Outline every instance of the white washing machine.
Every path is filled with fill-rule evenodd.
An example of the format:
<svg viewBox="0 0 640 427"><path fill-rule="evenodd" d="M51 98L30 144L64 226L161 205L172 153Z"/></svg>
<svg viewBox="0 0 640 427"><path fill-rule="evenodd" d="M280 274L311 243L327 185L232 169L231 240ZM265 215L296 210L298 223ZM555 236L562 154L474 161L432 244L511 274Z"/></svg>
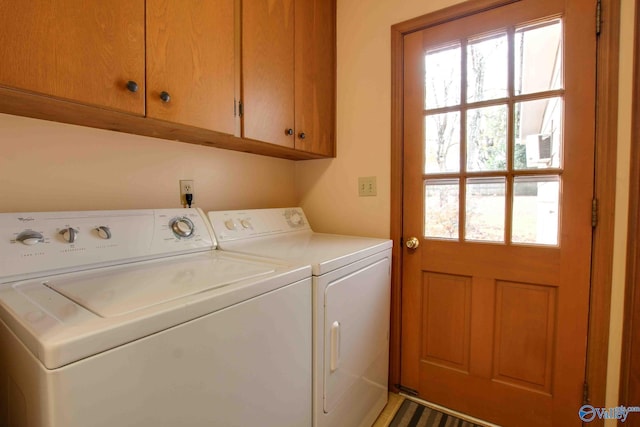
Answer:
<svg viewBox="0 0 640 427"><path fill-rule="evenodd" d="M215 239L206 217L196 209L0 214L0 425L12 427L233 427L299 427L312 425L312 334L310 266L298 267L215 250Z"/></svg>
<svg viewBox="0 0 640 427"><path fill-rule="evenodd" d="M313 277L314 360L313 364L314 400L313 418L315 427L371 427L387 401L388 386L389 322L391 262L392 241L388 240L317 233L313 232L301 208L208 212L221 250L268 257L294 263L311 264Z"/></svg>

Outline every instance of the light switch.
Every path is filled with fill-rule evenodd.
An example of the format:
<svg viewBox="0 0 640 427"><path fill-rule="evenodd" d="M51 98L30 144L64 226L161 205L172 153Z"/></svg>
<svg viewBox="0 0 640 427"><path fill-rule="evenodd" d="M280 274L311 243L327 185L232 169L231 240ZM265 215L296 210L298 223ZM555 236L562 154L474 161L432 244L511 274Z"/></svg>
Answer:
<svg viewBox="0 0 640 427"><path fill-rule="evenodd" d="M377 196L377 191L376 176L370 177L358 177L358 193L360 197L373 196Z"/></svg>

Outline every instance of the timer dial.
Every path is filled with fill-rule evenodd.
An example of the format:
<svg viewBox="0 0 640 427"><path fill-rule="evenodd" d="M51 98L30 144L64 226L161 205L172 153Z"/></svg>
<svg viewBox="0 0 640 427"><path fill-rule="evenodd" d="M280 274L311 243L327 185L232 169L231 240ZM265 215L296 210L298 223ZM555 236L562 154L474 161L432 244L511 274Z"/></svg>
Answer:
<svg viewBox="0 0 640 427"><path fill-rule="evenodd" d="M170 221L170 226L173 232L177 237L184 238L190 237L193 235L195 227L193 223L189 218L185 217L178 217L180 218L175 218Z"/></svg>

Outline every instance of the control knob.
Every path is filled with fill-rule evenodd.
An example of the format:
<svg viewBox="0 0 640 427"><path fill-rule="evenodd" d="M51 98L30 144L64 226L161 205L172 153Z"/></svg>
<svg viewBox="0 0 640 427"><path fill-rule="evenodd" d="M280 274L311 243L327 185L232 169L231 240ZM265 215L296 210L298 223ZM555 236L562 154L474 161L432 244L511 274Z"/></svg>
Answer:
<svg viewBox="0 0 640 427"><path fill-rule="evenodd" d="M74 243L76 239L78 232L78 230L72 227L67 227L63 229L59 231L59 233L67 243Z"/></svg>
<svg viewBox="0 0 640 427"><path fill-rule="evenodd" d="M175 218L170 221L170 226L174 234L178 237L184 238L191 237L193 234L195 227L193 223L189 218L185 217L181 217L179 218Z"/></svg>
<svg viewBox="0 0 640 427"><path fill-rule="evenodd" d="M95 229L99 237L106 240L111 239L112 235L111 234L110 228L106 226L100 226Z"/></svg>
<svg viewBox="0 0 640 427"><path fill-rule="evenodd" d="M16 241L20 242L26 245L35 245L44 242L44 238L42 234L38 232L30 230L27 230L22 232L16 237Z"/></svg>
<svg viewBox="0 0 640 427"><path fill-rule="evenodd" d="M234 230L236 229L236 225L234 221L231 219L224 221L225 227L229 230Z"/></svg>
<svg viewBox="0 0 640 427"><path fill-rule="evenodd" d="M250 220L246 219L242 219L241 222L242 227L245 229L247 229L252 228L252 224L251 224Z"/></svg>

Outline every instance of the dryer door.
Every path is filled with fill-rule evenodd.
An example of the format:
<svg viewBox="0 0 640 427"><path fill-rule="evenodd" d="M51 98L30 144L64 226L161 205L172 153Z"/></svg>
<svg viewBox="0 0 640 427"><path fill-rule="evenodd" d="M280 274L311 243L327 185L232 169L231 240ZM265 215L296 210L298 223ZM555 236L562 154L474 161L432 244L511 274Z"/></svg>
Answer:
<svg viewBox="0 0 640 427"><path fill-rule="evenodd" d="M323 408L325 413L329 413L345 399L354 398L357 402L367 395L387 394L389 313L390 301L390 257L377 255L327 274L320 278L328 276L330 283L325 287L324 323L324 373Z"/></svg>

